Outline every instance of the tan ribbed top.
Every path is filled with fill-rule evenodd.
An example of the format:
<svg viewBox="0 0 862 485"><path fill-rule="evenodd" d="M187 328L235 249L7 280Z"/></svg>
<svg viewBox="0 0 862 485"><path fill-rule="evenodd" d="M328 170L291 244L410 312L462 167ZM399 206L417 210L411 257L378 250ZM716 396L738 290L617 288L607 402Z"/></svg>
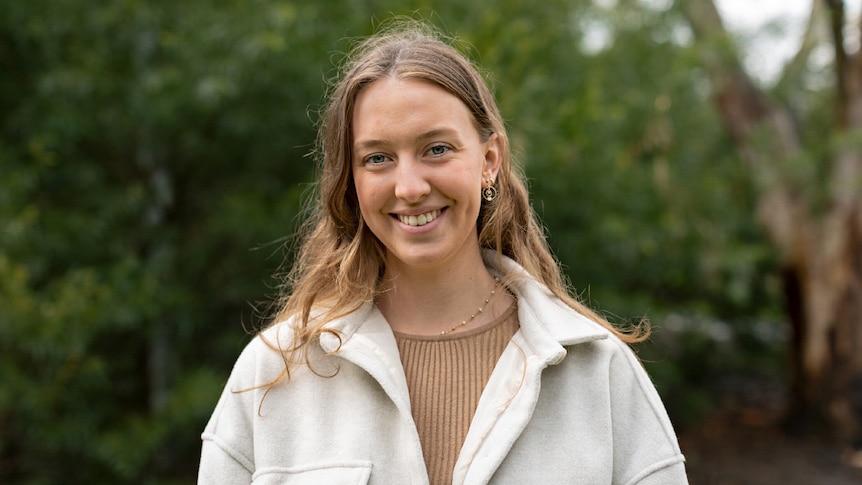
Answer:
<svg viewBox="0 0 862 485"><path fill-rule="evenodd" d="M416 424L431 485L452 483L453 470L477 406L481 394L495 366L507 344L519 327L515 304L497 318L484 326L439 336L417 336L395 333L397 343L405 373L410 396L413 417Z"/></svg>

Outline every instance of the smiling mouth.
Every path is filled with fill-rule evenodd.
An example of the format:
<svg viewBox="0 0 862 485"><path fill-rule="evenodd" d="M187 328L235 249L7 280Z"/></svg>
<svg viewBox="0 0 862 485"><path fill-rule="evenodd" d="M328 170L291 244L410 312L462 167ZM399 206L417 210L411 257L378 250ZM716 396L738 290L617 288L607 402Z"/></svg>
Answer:
<svg viewBox="0 0 862 485"><path fill-rule="evenodd" d="M410 226L422 226L431 222L437 218L440 214L442 210L434 210L429 212L417 215L397 215L398 219L403 223Z"/></svg>

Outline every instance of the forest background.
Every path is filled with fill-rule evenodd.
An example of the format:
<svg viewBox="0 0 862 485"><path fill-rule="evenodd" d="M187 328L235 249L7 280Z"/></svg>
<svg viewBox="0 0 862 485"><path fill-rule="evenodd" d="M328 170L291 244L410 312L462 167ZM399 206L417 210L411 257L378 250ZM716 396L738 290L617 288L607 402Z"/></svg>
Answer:
<svg viewBox="0 0 862 485"><path fill-rule="evenodd" d="M194 480L202 431L237 355L266 318L267 303L281 284L275 275L290 258L290 244L315 167L311 157L317 112L335 65L355 38L369 33L394 14L427 19L464 41L458 45L486 69L507 122L516 155L530 179L532 203L546 225L550 242L580 297L618 323L647 316L654 326L653 339L637 348L681 435L693 478L710 458L685 437L716 429L716 416L735 415L734 425L765 426L841 449L853 438L831 410L840 399L813 402L805 391L817 374L806 373L797 299L806 300L787 285L789 258L764 219L763 195L771 190L751 153L776 153L782 182L807 194L814 220L831 208L828 162L836 153L861 152L862 138L850 123L833 122L841 86L827 4L824 0L794 58L772 80L746 76L743 55L750 39L729 36L698 13L715 11L710 1L634 0L501 0L496 2L367 0L298 1L284 0L92 1L36 0L0 4L0 483L188 483ZM719 73L735 70L753 91L793 119L801 148L786 156L763 131L741 132L728 115ZM846 53L858 55L858 33L846 39ZM840 398L841 384L815 382ZM786 27L779 22L764 27L779 32Z"/></svg>

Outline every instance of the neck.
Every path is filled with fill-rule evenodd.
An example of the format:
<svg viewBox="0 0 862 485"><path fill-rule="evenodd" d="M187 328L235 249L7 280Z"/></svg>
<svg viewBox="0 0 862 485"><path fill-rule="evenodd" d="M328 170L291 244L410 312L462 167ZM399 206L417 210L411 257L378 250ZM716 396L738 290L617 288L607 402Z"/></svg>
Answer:
<svg viewBox="0 0 862 485"><path fill-rule="evenodd" d="M486 306L485 302L495 285L494 277L489 274L480 256L468 264L459 264L457 268L430 269L400 268L387 273L383 292L377 298L378 307L395 331L415 335L437 335L476 315L463 329L474 328L488 322L504 308L505 298L500 296L506 292L501 287L496 290L495 295ZM476 314L477 309L485 307L482 313Z"/></svg>

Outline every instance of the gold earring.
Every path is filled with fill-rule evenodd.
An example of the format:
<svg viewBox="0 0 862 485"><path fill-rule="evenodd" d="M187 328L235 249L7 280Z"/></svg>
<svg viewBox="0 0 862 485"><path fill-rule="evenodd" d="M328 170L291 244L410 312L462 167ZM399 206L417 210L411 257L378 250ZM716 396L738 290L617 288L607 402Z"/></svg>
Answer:
<svg viewBox="0 0 862 485"><path fill-rule="evenodd" d="M488 185L482 189L482 196L487 202L491 202L495 200L498 194L498 191L494 184L495 182L493 178L489 178L485 181Z"/></svg>

